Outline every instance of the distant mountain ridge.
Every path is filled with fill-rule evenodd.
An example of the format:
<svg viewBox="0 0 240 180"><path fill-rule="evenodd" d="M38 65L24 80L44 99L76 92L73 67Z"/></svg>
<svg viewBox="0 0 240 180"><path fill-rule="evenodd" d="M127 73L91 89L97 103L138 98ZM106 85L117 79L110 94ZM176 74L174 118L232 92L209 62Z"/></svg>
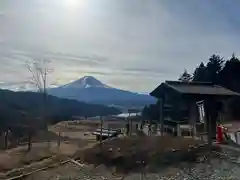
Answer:
<svg viewBox="0 0 240 180"><path fill-rule="evenodd" d="M75 81L65 85L56 88L52 88L48 90L48 93L54 96L61 97L59 98L73 99L90 103L102 104L107 105L133 106L143 106L146 104L150 104L155 102L155 99L149 95L136 93L111 87L102 83L102 82L91 76L85 76Z"/></svg>
<svg viewBox="0 0 240 180"><path fill-rule="evenodd" d="M12 92L14 91L0 89L0 131L10 125L21 123L24 118L22 113L27 114L27 118L33 118L33 122L35 117L42 117L43 99L43 95L39 93L35 92ZM112 115L116 115L122 113L117 108L100 105L86 103L77 101L78 100L63 99L49 95L47 97L47 114L49 123L51 123L63 120L68 120L75 116L80 117L93 117L102 115L103 116Z"/></svg>

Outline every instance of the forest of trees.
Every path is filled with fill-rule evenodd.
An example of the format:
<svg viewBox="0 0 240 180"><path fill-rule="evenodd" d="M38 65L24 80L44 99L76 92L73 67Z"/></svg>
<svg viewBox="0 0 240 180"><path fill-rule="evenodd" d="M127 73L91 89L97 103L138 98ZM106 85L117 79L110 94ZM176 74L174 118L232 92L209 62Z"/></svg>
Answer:
<svg viewBox="0 0 240 180"><path fill-rule="evenodd" d="M233 53L230 59L225 59L219 55L215 54L211 55L207 63L205 63L201 62L195 69L193 73L189 73L187 69L185 69L183 73L180 76L178 80L180 81L187 82L211 82L217 85L219 85L227 88L233 91L240 93L240 61L238 57L237 58L234 53ZM232 117L237 119L240 118L240 98L235 98L229 103ZM158 110L157 109L157 105L150 105L152 106L144 107L143 112L144 116L146 116L152 119L154 119L158 118L158 113L152 113L150 112L160 111Z"/></svg>
<svg viewBox="0 0 240 180"><path fill-rule="evenodd" d="M15 92L7 90L0 90L0 134L2 130L3 131L16 124L24 124L27 118L35 124L38 124L39 118L43 118L42 117L43 97L41 93L31 92ZM118 109L96 104L90 104L74 100L62 99L53 96L47 95L47 115L48 123L54 123L63 120L68 120L72 118L70 117L76 116L89 117L94 116L114 114L119 114L120 112ZM26 123L29 124L29 122Z"/></svg>

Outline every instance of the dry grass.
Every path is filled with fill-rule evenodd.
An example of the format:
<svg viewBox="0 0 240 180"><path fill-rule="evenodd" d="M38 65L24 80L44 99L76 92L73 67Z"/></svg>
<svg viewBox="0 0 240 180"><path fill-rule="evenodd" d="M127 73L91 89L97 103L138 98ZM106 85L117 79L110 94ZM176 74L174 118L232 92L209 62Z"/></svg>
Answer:
<svg viewBox="0 0 240 180"><path fill-rule="evenodd" d="M189 146L197 146L204 143L202 141L191 139L190 138L186 139L181 137L173 137L163 136L165 137L155 136L151 137L134 137L120 138L107 141L106 140L103 144L99 144L89 149L77 152L74 156L82 160L87 163L96 165L103 164L109 167L115 167L119 171L123 171L125 172L138 170L146 166L154 166L157 164L158 166L163 165L185 161L195 161L197 156L195 154L199 152L200 148L192 149L194 150L189 151ZM175 148L178 151L174 151Z"/></svg>
<svg viewBox="0 0 240 180"><path fill-rule="evenodd" d="M70 156L74 154L78 150L86 146L92 142L87 139L84 139L84 132L86 132L85 127L81 128L84 130L79 130L76 135L71 134L64 134L65 130L67 133L71 131L71 129L62 129L63 136L58 137L58 130L54 131L53 128L49 128L53 131L37 132L37 134L33 137L32 142L32 149L29 153L27 150L27 142L21 142L20 146L5 150L0 151L0 172L5 172L14 169L26 166L32 164L37 163L56 156ZM60 139L62 144L58 148L57 141L58 139Z"/></svg>
<svg viewBox="0 0 240 180"><path fill-rule="evenodd" d="M23 167L22 166L31 164L33 162L37 162L47 158L53 157L54 153L50 151L46 148L36 147L38 148L34 148L29 152L27 152L26 148L22 148L14 149L14 151L10 151L6 153L1 155L0 160L0 171L2 172L15 168Z"/></svg>
<svg viewBox="0 0 240 180"><path fill-rule="evenodd" d="M38 168L43 166L47 163L51 163L56 160L57 161L63 157L72 156L78 151L82 151L79 149L83 149L88 146L91 150L92 145L96 143L95 138L90 133L100 126L100 121L69 121L61 122L49 128L49 132L38 132L33 138L33 143L31 152L27 152L27 142L22 142L22 145L5 151L0 151L0 180L2 176L3 177L14 174L18 174L26 170L26 171ZM120 128L124 127L125 123L124 121L104 121L104 125L113 128ZM58 132L61 132L61 143L60 147L57 146ZM50 148L49 148L47 140L50 141Z"/></svg>
<svg viewBox="0 0 240 180"><path fill-rule="evenodd" d="M33 144L33 149L29 152L27 152L26 147L20 147L12 149L0 154L0 179L14 176L19 175L23 173L27 173L37 169L42 168L65 159L72 155L78 150L79 150L79 146L76 144L70 143L66 143L62 142L59 148L57 147L55 142L53 143L52 141L50 149L49 147L48 149L47 143L41 143Z"/></svg>

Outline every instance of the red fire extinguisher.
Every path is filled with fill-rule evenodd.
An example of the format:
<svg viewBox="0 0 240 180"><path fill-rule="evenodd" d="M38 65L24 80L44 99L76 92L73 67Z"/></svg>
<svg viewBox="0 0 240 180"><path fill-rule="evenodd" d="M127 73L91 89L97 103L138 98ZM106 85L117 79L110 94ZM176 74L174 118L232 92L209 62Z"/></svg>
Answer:
<svg viewBox="0 0 240 180"><path fill-rule="evenodd" d="M220 125L218 125L217 128L217 134L216 141L219 145L220 144L223 142L223 127Z"/></svg>

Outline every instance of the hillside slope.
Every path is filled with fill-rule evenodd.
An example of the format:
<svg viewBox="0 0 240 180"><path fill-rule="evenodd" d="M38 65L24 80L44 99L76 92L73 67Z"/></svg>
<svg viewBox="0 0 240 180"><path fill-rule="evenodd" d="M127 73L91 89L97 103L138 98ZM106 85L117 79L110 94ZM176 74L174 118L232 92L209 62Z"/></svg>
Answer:
<svg viewBox="0 0 240 180"><path fill-rule="evenodd" d="M42 94L34 92L15 92L7 90L0 90L0 125L8 124L12 121L16 121L22 118L22 112L29 114L33 117L42 116L43 98ZM90 116L109 115L122 113L118 109L105 106L101 105L91 104L80 102L75 100L63 99L48 95L47 98L47 114L49 119L53 119L66 120L74 116Z"/></svg>

